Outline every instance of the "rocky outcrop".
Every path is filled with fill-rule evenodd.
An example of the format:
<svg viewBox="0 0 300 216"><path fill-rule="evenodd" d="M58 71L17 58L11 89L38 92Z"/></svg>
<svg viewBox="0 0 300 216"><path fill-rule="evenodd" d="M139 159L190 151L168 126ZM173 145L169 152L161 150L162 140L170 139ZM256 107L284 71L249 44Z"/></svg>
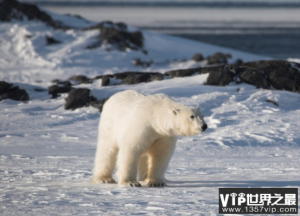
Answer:
<svg viewBox="0 0 300 216"><path fill-rule="evenodd" d="M191 59L192 60L196 62L199 62L206 61L207 65L223 65L228 64L228 59L233 57L231 55L231 54L224 53L218 52L211 55L206 57L206 58L200 53L195 53ZM241 61L242 60L238 59L235 64L241 65Z"/></svg>
<svg viewBox="0 0 300 216"><path fill-rule="evenodd" d="M191 60L198 62L205 60L204 59L203 55L200 53L195 53L192 58Z"/></svg>
<svg viewBox="0 0 300 216"><path fill-rule="evenodd" d="M136 84L144 82L150 82L156 80L163 80L165 76L170 78L179 77L183 77L201 74L209 74L205 85L226 86L233 82L238 83L247 83L255 86L259 88L285 90L296 92L300 92L300 64L287 62L288 61L256 61L252 62L248 62L241 65L222 65L207 67L202 67L179 70L166 71L164 74L155 72L126 72L108 75L102 75L91 79L84 76L74 76L71 80L79 82L77 83L90 83L95 80L102 79L102 86L112 85L116 85L115 80L119 80L118 85L122 84L127 85ZM73 89L70 84L67 83L70 81L62 82L58 82L55 87L51 95L53 95L60 93L64 90L69 91L69 95L66 99L66 103L65 108L73 110L80 107L89 106L95 107L101 112L103 106L108 98L99 100L90 95L90 90L81 88Z"/></svg>
<svg viewBox="0 0 300 216"><path fill-rule="evenodd" d="M202 68L198 67L200 68L183 69L179 70L174 70L165 72L165 74L169 76L170 78L179 77L183 77L190 76L194 74L199 73L201 72Z"/></svg>
<svg viewBox="0 0 300 216"><path fill-rule="evenodd" d="M281 61L278 60L274 61L262 61L248 62L241 65L241 71L239 74L241 81L249 84L254 85L260 88L270 89L285 90L296 92L300 92L300 64L287 62L288 61Z"/></svg>
<svg viewBox="0 0 300 216"><path fill-rule="evenodd" d="M27 101L29 100L29 96L25 89L21 89L17 86L15 86L11 83L8 83L4 81L0 81L0 101L4 99L9 99L19 101Z"/></svg>
<svg viewBox="0 0 300 216"><path fill-rule="evenodd" d="M110 76L109 75L105 75L103 76L102 77L102 81L101 85L104 86L108 86L110 83Z"/></svg>
<svg viewBox="0 0 300 216"><path fill-rule="evenodd" d="M75 88L70 91L68 97L64 100L66 101L65 106L64 106L66 110L74 110L78 108L86 107L91 106L99 110L99 112L101 112L103 108L104 103L109 99L107 98L98 100L93 96L91 94L91 90L86 88Z"/></svg>
<svg viewBox="0 0 300 216"><path fill-rule="evenodd" d="M8 21L6 22L13 20L37 20L41 21L54 28L65 29L69 29L69 27L64 25L61 23L52 19L52 17L43 11L39 9L36 5L26 3L22 3L15 0L4 0L0 1L0 21Z"/></svg>
<svg viewBox="0 0 300 216"><path fill-rule="evenodd" d="M62 43L58 40L52 37L47 35L46 38L46 44L49 45L59 44Z"/></svg>
<svg viewBox="0 0 300 216"><path fill-rule="evenodd" d="M202 72L207 71L209 72L209 76L206 83L208 85L220 85L222 86L227 85L231 82L235 81L237 83L245 83L253 85L258 88L269 89L284 90L296 92L300 92L300 64L277 60L271 61L256 61L244 63L239 66L237 65L229 65L213 67L202 68Z"/></svg>
<svg viewBox="0 0 300 216"><path fill-rule="evenodd" d="M133 60L132 63L133 65L138 66L144 67L147 68L151 66L154 62L150 60L151 61L144 61L139 58L137 58Z"/></svg>
<svg viewBox="0 0 300 216"><path fill-rule="evenodd" d="M164 75L160 73L156 72L121 72L123 73L119 73L108 75L98 76L93 79L93 80L102 79L102 86L115 85L118 83L115 83L111 82L112 79L119 80L118 84L124 84L130 85L135 84L146 82L149 82L157 80L163 80Z"/></svg>
<svg viewBox="0 0 300 216"><path fill-rule="evenodd" d="M58 80L56 84L49 87L48 88L48 92L51 96L52 94L52 98L56 98L60 95L58 94L66 93L70 92L72 88L72 84L68 81L66 81L60 82Z"/></svg>
<svg viewBox="0 0 300 216"><path fill-rule="evenodd" d="M223 66L216 66L212 67L202 68L201 72L202 74L207 73L209 73L209 75L206 82L203 84L207 85L224 86L225 86L234 81L235 73L235 72L237 69L238 68L232 65L227 65Z"/></svg>
<svg viewBox="0 0 300 216"><path fill-rule="evenodd" d="M221 64L226 64L228 63L227 59L230 58L231 58L231 54L226 54L219 52L218 52L214 54L210 56L209 56L206 58L207 62L208 65Z"/></svg>
<svg viewBox="0 0 300 216"><path fill-rule="evenodd" d="M114 23L110 21L106 21L82 30L94 30L96 29L100 31L100 33L96 41L86 47L89 49L91 49L99 47L103 45L110 45L113 49L117 49L121 51L125 51L128 48L134 50L141 50L143 49L144 39L143 35L141 31L136 31L130 32L128 29L126 24L122 23Z"/></svg>
<svg viewBox="0 0 300 216"><path fill-rule="evenodd" d="M88 84L93 82L93 80L84 75L74 75L76 76L72 76L68 78L68 81L71 81L75 83L76 84Z"/></svg>
<svg viewBox="0 0 300 216"><path fill-rule="evenodd" d="M81 30L90 30L97 29L101 32L97 38L98 39L86 47L89 49L93 49L103 45L109 45L106 50L115 49L125 51L126 49L139 50L146 54L148 52L143 49L144 39L143 35L141 31L136 31L130 32L128 29L126 24L122 23L114 23L110 21L106 21L90 27ZM12 20L37 20L43 22L48 25L56 29L64 29L62 30L72 29L73 27L68 26L59 21L53 19L50 15L45 12L41 10L35 5L27 3L19 2L15 0L2 0L0 3L0 21L8 22ZM60 43L60 41L50 36L46 36L46 44L49 45L56 44Z"/></svg>
<svg viewBox="0 0 300 216"><path fill-rule="evenodd" d="M72 89L69 93L68 97L64 100L66 101L64 108L68 110L68 109L75 110L75 109L87 106L89 106L91 102L96 100L95 98L90 95L90 89L84 88L75 88L77 89Z"/></svg>

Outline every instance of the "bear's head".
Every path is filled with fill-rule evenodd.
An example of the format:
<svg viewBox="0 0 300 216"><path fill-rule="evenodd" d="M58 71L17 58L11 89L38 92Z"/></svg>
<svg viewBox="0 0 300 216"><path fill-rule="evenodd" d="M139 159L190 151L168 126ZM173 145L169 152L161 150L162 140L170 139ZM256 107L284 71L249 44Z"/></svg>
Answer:
<svg viewBox="0 0 300 216"><path fill-rule="evenodd" d="M205 121L204 120L204 116L199 106L195 108L188 107L184 106L177 108L172 108L171 111L171 115L173 115L174 123L173 121L173 126L170 132L176 136L187 136L196 135L200 133L205 131L207 129L207 125Z"/></svg>

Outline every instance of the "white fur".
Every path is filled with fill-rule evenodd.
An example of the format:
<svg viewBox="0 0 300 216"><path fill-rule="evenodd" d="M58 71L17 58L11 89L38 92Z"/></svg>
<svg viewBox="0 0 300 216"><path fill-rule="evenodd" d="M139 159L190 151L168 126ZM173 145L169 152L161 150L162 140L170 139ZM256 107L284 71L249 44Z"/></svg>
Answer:
<svg viewBox="0 0 300 216"><path fill-rule="evenodd" d="M129 90L115 94L105 103L101 116L99 127L99 131L93 178L93 183L114 183L112 175L116 165L117 167L117 176L119 185L141 186L137 181L137 176L139 173L139 180L143 181L149 186L163 186L165 183L164 174L167 168L175 147L177 136L187 136L199 134L202 130L201 127L205 124L200 108L190 108L174 101L165 95L161 94L146 96L137 92Z"/></svg>

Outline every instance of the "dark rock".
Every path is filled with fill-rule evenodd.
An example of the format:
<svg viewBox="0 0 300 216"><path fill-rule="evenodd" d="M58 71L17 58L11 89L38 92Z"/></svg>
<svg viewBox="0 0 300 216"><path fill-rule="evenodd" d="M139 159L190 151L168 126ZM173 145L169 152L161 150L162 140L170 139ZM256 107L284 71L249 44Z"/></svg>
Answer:
<svg viewBox="0 0 300 216"><path fill-rule="evenodd" d="M71 28L66 26L65 26L61 23L52 19L51 16L46 13L42 11L36 6L31 4L25 3L21 3L15 0L2 0L0 3L0 21L4 21L8 22L15 19L20 20L37 20L41 21L54 28L67 29Z"/></svg>
<svg viewBox="0 0 300 216"><path fill-rule="evenodd" d="M68 13L67 14L63 14L70 17L76 17L78 19L85 21L87 23L91 23L91 22L80 15L76 14L72 14Z"/></svg>
<svg viewBox="0 0 300 216"><path fill-rule="evenodd" d="M53 83L59 84L57 83L62 82L58 79L54 79L50 81Z"/></svg>
<svg viewBox="0 0 300 216"><path fill-rule="evenodd" d="M102 77L102 81L101 85L104 86L108 86L110 82L110 76L109 75L105 75L103 76Z"/></svg>
<svg viewBox="0 0 300 216"><path fill-rule="evenodd" d="M270 84L268 75L266 74L262 71L258 70L254 70L250 68L246 68L239 76L239 77L242 82L256 86L258 88L270 89L271 85Z"/></svg>
<svg viewBox="0 0 300 216"><path fill-rule="evenodd" d="M206 58L207 62L208 65L219 64L227 64L227 59L232 57L231 56L230 54L226 54L218 52L214 54L210 56L209 56Z"/></svg>
<svg viewBox="0 0 300 216"><path fill-rule="evenodd" d="M142 50L144 42L144 38L142 32L138 31L130 32L127 29L127 28L126 24L122 23L114 23L110 21L106 21L82 30L93 30L97 29L100 30L101 34L99 35L98 40L90 45L87 46L87 48L95 48L100 46L104 44L109 44L119 50L124 51L128 48L135 50Z"/></svg>
<svg viewBox="0 0 300 216"><path fill-rule="evenodd" d="M154 63L153 62L152 60L148 61L143 61L139 58L137 58L133 60L132 63L132 64L136 66L148 67L152 66L150 65Z"/></svg>
<svg viewBox="0 0 300 216"><path fill-rule="evenodd" d="M211 67L202 68L200 73L209 73L209 76L205 84L210 85L222 85L220 86L228 85L230 82L235 81L238 83L242 82L256 86L258 88L270 89L285 90L296 92L300 92L300 64L295 63L291 63L286 61L274 60L276 61L256 61L244 63L241 65L231 65Z"/></svg>
<svg viewBox="0 0 300 216"><path fill-rule="evenodd" d="M8 98L12 100L21 101L27 101L29 100L29 96L25 89L19 89L19 87L14 87L8 90Z"/></svg>
<svg viewBox="0 0 300 216"><path fill-rule="evenodd" d="M269 99L266 100L267 103L271 103L276 106L279 106L277 102L273 100Z"/></svg>
<svg viewBox="0 0 300 216"><path fill-rule="evenodd" d="M95 30L101 30L101 28L118 28L120 27L116 25L111 21L104 21L102 22L95 24L97 25L90 26L86 28L81 29L84 31Z"/></svg>
<svg viewBox="0 0 300 216"><path fill-rule="evenodd" d="M298 68L300 68L300 64L295 63L291 63L287 61L274 60L276 61L257 61L244 63L241 67L245 70L239 75L244 82L264 88L270 88L280 90L286 90L296 92L300 92L300 73Z"/></svg>
<svg viewBox="0 0 300 216"><path fill-rule="evenodd" d="M95 49L99 47L101 47L102 44L100 40L98 41L96 41L86 46L86 49Z"/></svg>
<svg viewBox="0 0 300 216"><path fill-rule="evenodd" d="M92 79L92 81L100 79L102 79L103 75L99 75L95 77ZM109 76L110 78L110 75L106 75Z"/></svg>
<svg viewBox="0 0 300 216"><path fill-rule="evenodd" d="M242 65L243 64L243 60L239 59L237 59L234 64L238 66Z"/></svg>
<svg viewBox="0 0 300 216"><path fill-rule="evenodd" d="M139 66L143 66L142 62L140 58L137 58L133 60L132 63L134 65Z"/></svg>
<svg viewBox="0 0 300 216"><path fill-rule="evenodd" d="M159 81L164 79L164 75L160 73L155 73L157 74L153 74L150 79L150 81Z"/></svg>
<svg viewBox="0 0 300 216"><path fill-rule="evenodd" d="M203 61L204 59L203 55L199 53L195 53L197 54L194 54L191 60L193 60L197 62Z"/></svg>
<svg viewBox="0 0 300 216"><path fill-rule="evenodd" d="M229 66L217 66L213 67L210 67L202 68L201 72L204 73L209 73L209 75L205 84L206 85L224 86L234 81L235 74L234 69Z"/></svg>
<svg viewBox="0 0 300 216"><path fill-rule="evenodd" d="M34 91L39 92L43 92L48 91L46 89L42 88L34 88Z"/></svg>
<svg viewBox="0 0 300 216"><path fill-rule="evenodd" d="M121 29L125 31L127 30L127 25L124 23L122 22L118 22L114 24L117 26Z"/></svg>
<svg viewBox="0 0 300 216"><path fill-rule="evenodd" d="M103 79L104 77L104 81L107 79L113 78L122 81L118 84L136 84L144 82L150 82L156 80L162 80L164 77L164 75L160 73L154 72L150 73L146 72L124 72L115 74L109 75L107 75L96 77L96 78L100 78L101 77ZM107 83L105 82L104 82L105 84ZM103 82L103 80L101 81Z"/></svg>
<svg viewBox="0 0 300 216"><path fill-rule="evenodd" d="M105 103L109 98L106 98L104 99L91 101L90 103L90 107L91 106L99 110L99 112L102 112L103 107Z"/></svg>
<svg viewBox="0 0 300 216"><path fill-rule="evenodd" d="M29 96L25 89L21 89L17 86L13 86L13 84L5 82L6 81L0 81L0 101L4 99L9 99L19 101L25 101L29 100Z"/></svg>
<svg viewBox="0 0 300 216"><path fill-rule="evenodd" d="M143 36L141 32L140 31L132 32L131 33L123 30L121 30L114 28L102 28L101 31L100 39L102 43L115 44L119 47L120 50L124 50L127 48L135 49L142 48L143 46Z"/></svg>
<svg viewBox="0 0 300 216"><path fill-rule="evenodd" d="M48 93L52 95L52 98L56 98L58 95L59 94L63 93L67 93L71 91L72 87L71 88L71 83L68 81L64 81L66 82L60 82L55 85L53 85L49 87L48 88Z"/></svg>
<svg viewBox="0 0 300 216"><path fill-rule="evenodd" d="M126 77L131 75L132 74L138 74L136 75L141 74L145 73L143 72L123 72L121 73L117 73L112 75L113 77L113 78L122 80L126 78Z"/></svg>
<svg viewBox="0 0 300 216"><path fill-rule="evenodd" d="M122 80L122 84L136 84L144 82L149 82L147 81L151 78L151 74L147 73L143 73L139 74L131 73Z"/></svg>
<svg viewBox="0 0 300 216"><path fill-rule="evenodd" d="M75 75L77 76L72 76L69 78L68 79L69 81L73 81L78 83L79 84L83 83L87 84L92 83L93 80L89 78L84 75Z"/></svg>
<svg viewBox="0 0 300 216"><path fill-rule="evenodd" d="M197 73L201 72L201 68L190 68L192 69L188 69L174 70L165 72L165 74L169 76L170 78L177 77L181 77L190 76L196 73Z"/></svg>
<svg viewBox="0 0 300 216"><path fill-rule="evenodd" d="M50 36L46 36L46 44L49 45L60 44L61 42Z"/></svg>
<svg viewBox="0 0 300 216"><path fill-rule="evenodd" d="M94 101L95 99L94 97L90 96L90 89L82 88L78 88L76 89L72 89L69 93L68 97L66 98L65 109L69 109L74 110L82 107L89 106L90 102Z"/></svg>
<svg viewBox="0 0 300 216"><path fill-rule="evenodd" d="M129 40L129 42L137 46L136 48L141 48L143 47L144 39L143 35L141 31L136 31L132 32L127 32L124 34L124 38L128 40ZM130 44L128 47L131 48L132 48Z"/></svg>
<svg viewBox="0 0 300 216"><path fill-rule="evenodd" d="M8 83L4 81L0 81L0 95L5 93L8 89L11 89L9 88L13 85L10 83Z"/></svg>

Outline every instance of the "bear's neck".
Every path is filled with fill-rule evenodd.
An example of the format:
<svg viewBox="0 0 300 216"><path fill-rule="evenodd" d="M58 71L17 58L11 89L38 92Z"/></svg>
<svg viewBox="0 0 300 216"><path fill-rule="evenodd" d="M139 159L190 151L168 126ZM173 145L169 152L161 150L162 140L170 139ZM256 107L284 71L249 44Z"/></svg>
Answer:
<svg viewBox="0 0 300 216"><path fill-rule="evenodd" d="M174 102L172 101L164 101L164 103L155 103L160 105L155 105L152 111L151 116L152 127L154 128L159 135L164 136L168 136L172 137L176 136L175 132L176 126L177 128L176 121L173 120L174 117L171 111L172 108L171 108Z"/></svg>

